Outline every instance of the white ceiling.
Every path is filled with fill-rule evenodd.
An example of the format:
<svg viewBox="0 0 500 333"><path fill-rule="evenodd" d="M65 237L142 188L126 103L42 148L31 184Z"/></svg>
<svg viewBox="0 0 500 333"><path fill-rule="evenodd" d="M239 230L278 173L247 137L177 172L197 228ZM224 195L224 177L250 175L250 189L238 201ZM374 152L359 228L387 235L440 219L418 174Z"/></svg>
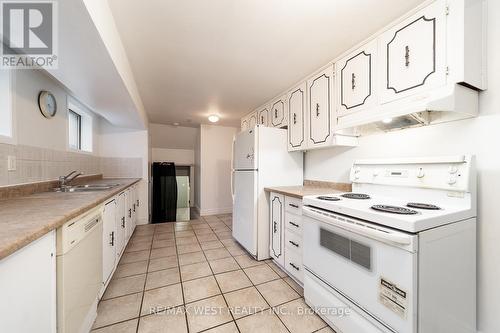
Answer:
<svg viewBox="0 0 500 333"><path fill-rule="evenodd" d="M178 122L186 126L194 126L200 123L207 123L206 117L212 113L221 114L221 125L239 125L239 118L286 89L346 50L378 30L399 16L424 1L420 0L194 0L108 0L131 65L150 122L167 124Z"/></svg>

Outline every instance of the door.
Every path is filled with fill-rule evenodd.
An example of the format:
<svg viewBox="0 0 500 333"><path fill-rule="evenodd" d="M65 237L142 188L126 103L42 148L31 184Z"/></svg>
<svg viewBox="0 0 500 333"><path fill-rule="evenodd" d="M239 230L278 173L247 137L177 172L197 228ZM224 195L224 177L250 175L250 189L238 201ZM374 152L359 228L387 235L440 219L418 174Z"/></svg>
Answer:
<svg viewBox="0 0 500 333"><path fill-rule="evenodd" d="M284 214L284 196L280 194L271 193L270 198L270 231L271 235L270 240L270 251L271 257L275 260L282 266L284 266L284 232L283 228Z"/></svg>
<svg viewBox="0 0 500 333"><path fill-rule="evenodd" d="M258 171L235 171L233 176L234 180L233 228L232 235L248 252L255 256L257 255L257 181Z"/></svg>
<svg viewBox="0 0 500 333"><path fill-rule="evenodd" d="M379 40L382 69L381 78L381 102L385 103L445 84L446 78L445 62L446 14L445 1L436 1L409 18L383 34Z"/></svg>
<svg viewBox="0 0 500 333"><path fill-rule="evenodd" d="M292 151L305 149L306 143L305 139L306 137L305 131L306 127L305 125L306 103L306 81L289 92L287 100L289 126L288 124L288 151Z"/></svg>
<svg viewBox="0 0 500 333"><path fill-rule="evenodd" d="M376 66L377 41L375 40L355 51L336 63L337 97L337 108L340 115L357 111L373 105L377 102L375 94L375 82L377 82L375 78Z"/></svg>
<svg viewBox="0 0 500 333"><path fill-rule="evenodd" d="M285 106L286 96L283 96L279 98L272 102L270 110L271 112L271 125L274 127L281 127L286 126L286 117Z"/></svg>
<svg viewBox="0 0 500 333"><path fill-rule="evenodd" d="M250 129L243 132L238 133L235 137L233 148L233 169L238 170L251 170L257 168L257 157L255 153L257 138L257 129Z"/></svg>
<svg viewBox="0 0 500 333"><path fill-rule="evenodd" d="M308 142L308 146L309 148L327 145L332 136L331 130L333 121L332 116L333 100L332 96L333 80L333 67L331 66L316 75L308 81L308 91L309 95L308 112L309 135Z"/></svg>
<svg viewBox="0 0 500 333"><path fill-rule="evenodd" d="M252 129L256 126L258 122L257 117L257 110L250 115L248 120L249 128Z"/></svg>
<svg viewBox="0 0 500 333"><path fill-rule="evenodd" d="M103 284L105 285L110 277L113 270L115 266L116 256L116 240L117 236L116 227L116 202L117 201L113 200L106 204L104 208L103 215L103 232L102 236L103 248Z"/></svg>
<svg viewBox="0 0 500 333"><path fill-rule="evenodd" d="M125 197L125 193L121 193L117 198L116 213L116 239L115 237L117 259L119 258L124 248L126 240L125 241L126 235L126 212Z"/></svg>
<svg viewBox="0 0 500 333"><path fill-rule="evenodd" d="M263 125L264 126L269 126L269 107L266 106L258 111L259 117L258 115L259 120L259 124Z"/></svg>

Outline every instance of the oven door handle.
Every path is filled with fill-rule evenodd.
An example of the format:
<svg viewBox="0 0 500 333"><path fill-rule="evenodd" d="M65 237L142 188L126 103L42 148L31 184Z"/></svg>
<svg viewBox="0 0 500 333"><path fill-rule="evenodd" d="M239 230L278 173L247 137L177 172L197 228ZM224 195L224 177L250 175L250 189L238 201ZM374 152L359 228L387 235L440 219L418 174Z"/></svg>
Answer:
<svg viewBox="0 0 500 333"><path fill-rule="evenodd" d="M330 225L336 226L342 229L353 232L360 235L379 240L385 242L389 242L401 245L410 245L412 242L412 235L405 234L400 232L386 231L379 229L370 227L366 227L362 225L349 222L342 221L337 219L335 215L326 213L328 216L316 212L308 207L303 207L303 211L305 212L305 215L309 216L315 219Z"/></svg>

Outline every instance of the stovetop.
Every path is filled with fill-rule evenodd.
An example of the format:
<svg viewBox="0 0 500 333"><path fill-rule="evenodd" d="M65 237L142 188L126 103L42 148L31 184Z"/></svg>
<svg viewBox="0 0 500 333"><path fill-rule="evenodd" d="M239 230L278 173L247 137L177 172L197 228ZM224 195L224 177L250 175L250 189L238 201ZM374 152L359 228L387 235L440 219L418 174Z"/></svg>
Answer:
<svg viewBox="0 0 500 333"><path fill-rule="evenodd" d="M409 232L417 232L431 228L469 218L474 216L469 207L452 206L445 203L427 202L419 198L412 198L384 197L376 195L363 193L356 193L356 195L351 195L354 193L345 193L319 196L308 196L304 197L303 204L322 209L331 212L337 213Z"/></svg>

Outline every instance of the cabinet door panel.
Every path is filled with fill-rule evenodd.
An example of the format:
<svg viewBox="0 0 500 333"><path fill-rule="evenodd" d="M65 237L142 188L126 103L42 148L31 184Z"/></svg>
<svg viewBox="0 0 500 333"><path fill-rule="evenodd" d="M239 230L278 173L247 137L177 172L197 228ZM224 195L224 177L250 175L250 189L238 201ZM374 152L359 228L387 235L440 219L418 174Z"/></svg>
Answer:
<svg viewBox="0 0 500 333"><path fill-rule="evenodd" d="M116 248L117 258L121 255L125 245L126 231L126 214L125 193L121 193L118 197L117 201L116 220Z"/></svg>
<svg viewBox="0 0 500 333"><path fill-rule="evenodd" d="M288 147L289 151L305 149L305 133L306 125L305 127L306 104L306 84L305 82L289 92L287 100L289 125L288 126L288 134L289 138Z"/></svg>
<svg viewBox="0 0 500 333"><path fill-rule="evenodd" d="M103 284L105 285L110 277L113 270L115 266L116 256L116 241L117 237L116 226L116 201L114 200L105 205L103 215Z"/></svg>
<svg viewBox="0 0 500 333"><path fill-rule="evenodd" d="M259 110L258 113L259 114L258 118L259 124L263 125L264 126L269 126L269 107L264 107L264 108Z"/></svg>
<svg viewBox="0 0 500 333"><path fill-rule="evenodd" d="M380 49L383 58L381 62L384 71L381 75L382 81L382 102L387 102L445 84L446 79L445 66L445 23L446 18L444 1L437 1L401 23L381 36Z"/></svg>
<svg viewBox="0 0 500 333"><path fill-rule="evenodd" d="M308 86L309 100L308 107L309 139L308 146L310 147L326 145L331 138L332 120L332 96L333 74L333 67L329 67L326 70L318 74L308 81Z"/></svg>
<svg viewBox="0 0 500 333"><path fill-rule="evenodd" d="M281 127L286 126L286 118L285 105L286 97L284 96L282 97L277 99L271 103L271 109L270 107L271 115L271 123L273 127Z"/></svg>
<svg viewBox="0 0 500 333"><path fill-rule="evenodd" d="M340 61L336 65L337 70L338 108L340 114L354 112L372 105L376 102L376 99L374 90L376 58L377 42L373 41L352 53Z"/></svg>
<svg viewBox="0 0 500 333"><path fill-rule="evenodd" d="M284 208L284 196L279 194L272 193L270 197L270 204L271 210L270 214L271 219L270 228L271 235L270 250L271 256L279 263L283 266L284 264L283 246L284 240L283 230Z"/></svg>
<svg viewBox="0 0 500 333"><path fill-rule="evenodd" d="M257 111L253 112L250 116L248 121L249 127L250 129L255 127L257 124L257 112L255 112Z"/></svg>

